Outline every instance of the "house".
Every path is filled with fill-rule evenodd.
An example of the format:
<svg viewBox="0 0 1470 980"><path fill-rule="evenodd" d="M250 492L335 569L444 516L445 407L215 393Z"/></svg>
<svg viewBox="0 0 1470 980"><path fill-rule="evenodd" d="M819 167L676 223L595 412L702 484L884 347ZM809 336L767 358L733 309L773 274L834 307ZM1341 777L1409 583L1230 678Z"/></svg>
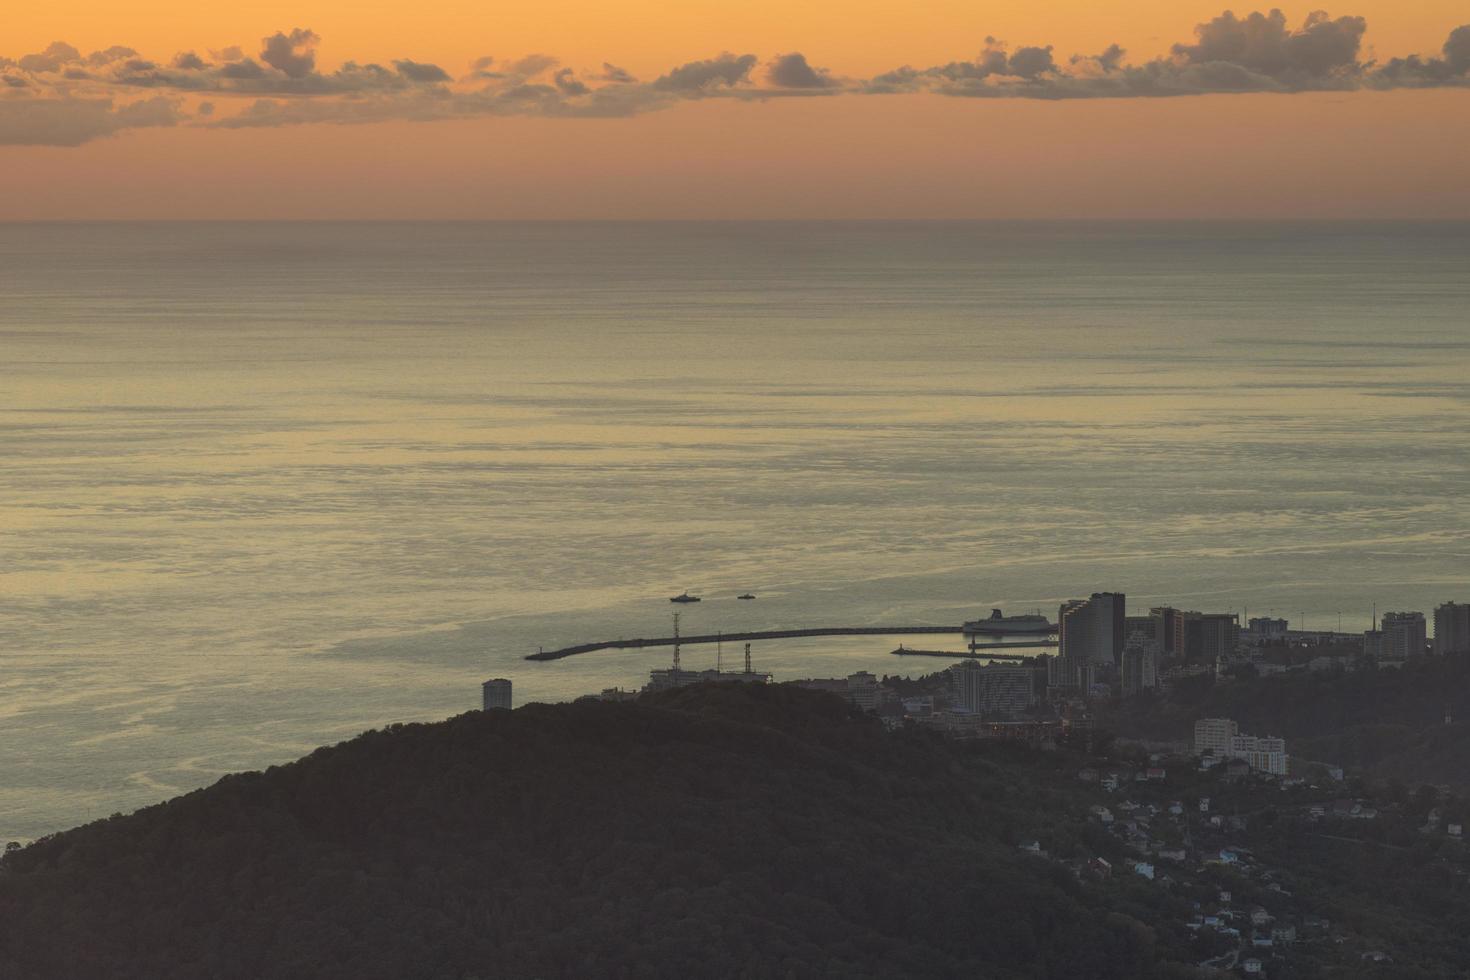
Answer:
<svg viewBox="0 0 1470 980"><path fill-rule="evenodd" d="M1269 948L1273 946L1273 940L1270 933L1262 932L1257 932L1252 934L1251 943L1252 946L1258 948Z"/></svg>
<svg viewBox="0 0 1470 980"><path fill-rule="evenodd" d="M1187 858L1187 854L1184 848L1172 848L1162 847L1157 850L1157 855L1160 859L1180 863L1184 862Z"/></svg>
<svg viewBox="0 0 1470 980"><path fill-rule="evenodd" d="M1118 790L1120 783L1120 777L1118 773L1109 773L1101 779L1101 784L1104 789L1109 792L1114 792Z"/></svg>
<svg viewBox="0 0 1470 980"><path fill-rule="evenodd" d="M1099 805L1094 805L1090 808L1090 812L1100 820L1105 825L1113 823L1114 818L1112 812L1106 807Z"/></svg>
<svg viewBox="0 0 1470 980"><path fill-rule="evenodd" d="M1221 903L1228 905L1232 898L1232 893L1228 890L1221 889L1218 893L1218 898Z"/></svg>
<svg viewBox="0 0 1470 980"><path fill-rule="evenodd" d="M1099 779L1099 772L1095 769L1089 768L1085 768L1078 771L1078 779L1084 782L1097 782Z"/></svg>
<svg viewBox="0 0 1470 980"><path fill-rule="evenodd" d="M1253 926L1267 926L1273 921L1274 917L1265 909L1261 907L1257 907L1250 913L1250 919Z"/></svg>
<svg viewBox="0 0 1470 980"><path fill-rule="evenodd" d="M1210 810L1210 797L1201 797L1198 804L1198 810L1202 813L1208 813Z"/></svg>
<svg viewBox="0 0 1470 980"><path fill-rule="evenodd" d="M1163 781L1166 777L1166 770L1161 767L1149 767L1145 772L1146 779L1150 781Z"/></svg>
<svg viewBox="0 0 1470 980"><path fill-rule="evenodd" d="M1040 855L1044 853L1042 850L1038 841L1029 841L1019 845L1020 849L1029 853Z"/></svg>
<svg viewBox="0 0 1470 980"><path fill-rule="evenodd" d="M1242 962L1242 969L1246 975L1255 976L1263 976L1262 960L1254 958L1248 958Z"/></svg>
<svg viewBox="0 0 1470 980"><path fill-rule="evenodd" d="M1154 865L1146 862L1136 862L1133 867L1136 874L1149 880L1154 880L1155 876L1155 870Z"/></svg>
<svg viewBox="0 0 1470 980"><path fill-rule="evenodd" d="M1360 960L1377 963L1393 963L1392 957L1381 951L1371 951L1361 954Z"/></svg>
<svg viewBox="0 0 1470 980"><path fill-rule="evenodd" d="M1182 802L1177 801L1169 803L1168 812L1174 816L1182 816L1183 812L1183 806Z"/></svg>
<svg viewBox="0 0 1470 980"><path fill-rule="evenodd" d="M1458 838L1462 837L1463 831L1461 823L1448 823L1446 829L1447 834L1451 837Z"/></svg>
<svg viewBox="0 0 1470 980"><path fill-rule="evenodd" d="M1087 864L1088 869L1100 877L1110 877L1112 870L1112 864L1105 859L1100 857L1096 857L1089 860Z"/></svg>
<svg viewBox="0 0 1470 980"><path fill-rule="evenodd" d="M1274 942L1279 945L1291 945L1297 940L1297 932L1295 926L1290 924L1286 924L1273 927L1271 931L1271 935Z"/></svg>

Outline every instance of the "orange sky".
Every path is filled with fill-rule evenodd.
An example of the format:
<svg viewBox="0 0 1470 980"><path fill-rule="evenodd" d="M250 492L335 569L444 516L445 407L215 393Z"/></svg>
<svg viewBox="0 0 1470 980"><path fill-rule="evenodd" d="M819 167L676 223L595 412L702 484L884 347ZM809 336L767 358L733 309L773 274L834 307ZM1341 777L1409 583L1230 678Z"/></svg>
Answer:
<svg viewBox="0 0 1470 980"><path fill-rule="evenodd" d="M300 126L234 132L188 128L131 131L74 148L0 146L0 219L123 217L1033 217L1390 216L1470 218L1470 193L1462 171L1470 146L1470 89L1052 101L959 99L927 95L774 100L760 104L711 99L625 119L484 118L452 122ZM238 44L252 55L267 32L306 26L320 34L319 65L407 58L438 63L457 75L477 55L512 57L544 51L579 69L612 61L646 77L723 50L770 55L797 49L838 75L865 76L907 63L920 66L976 56L987 33L1015 44L1055 44L1059 58L1121 42L1135 62L1161 54L1227 5L1219 0L1019 3L774 2L540 0L537 4L334 2L251 3L246 10L174 0L53 0L7 12L2 54L13 58L63 39L85 51L124 43L153 58ZM1329 12L1367 17L1364 57L1436 52L1451 28L1470 20L1464 4L1425 0L1410 5L1364 0ZM1294 26L1311 8L1285 8Z"/></svg>

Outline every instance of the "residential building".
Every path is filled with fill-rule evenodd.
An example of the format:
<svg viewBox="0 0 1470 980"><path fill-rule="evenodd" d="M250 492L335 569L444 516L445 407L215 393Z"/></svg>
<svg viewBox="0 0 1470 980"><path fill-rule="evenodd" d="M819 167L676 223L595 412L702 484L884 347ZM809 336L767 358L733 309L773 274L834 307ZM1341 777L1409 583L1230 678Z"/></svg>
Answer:
<svg viewBox="0 0 1470 980"><path fill-rule="evenodd" d="M977 712L985 719L1016 718L1036 703L1036 669L1028 666L993 663L985 665L970 659L951 668L959 703L969 710Z"/></svg>
<svg viewBox="0 0 1470 980"><path fill-rule="evenodd" d="M1426 620L1421 612L1388 612L1383 615L1380 626L1382 634L1381 655L1384 659L1396 660L1425 654L1427 640Z"/></svg>
<svg viewBox="0 0 1470 980"><path fill-rule="evenodd" d="M1470 653L1470 603L1446 602L1435 609L1434 650L1436 654Z"/></svg>
<svg viewBox="0 0 1470 980"><path fill-rule="evenodd" d="M1228 756L1231 746L1231 739L1239 734L1238 724L1231 719L1205 718L1196 722L1194 732L1194 752L1199 755L1209 754L1221 759Z"/></svg>
<svg viewBox="0 0 1470 980"><path fill-rule="evenodd" d="M1229 754L1233 759L1244 760L1252 771L1263 772L1273 775L1284 776L1287 772L1288 760L1285 741L1279 737L1265 736L1260 737L1236 734L1230 740Z"/></svg>
<svg viewBox="0 0 1470 980"><path fill-rule="evenodd" d="M1162 620L1152 615L1135 615L1125 617L1124 633L1125 641L1125 647L1138 642L1153 642L1162 653L1164 642Z"/></svg>
<svg viewBox="0 0 1470 980"><path fill-rule="evenodd" d="M1181 611L1172 607L1152 607L1149 616L1158 622L1158 638L1160 642L1162 655L1166 657L1177 657L1182 655L1184 648L1184 619Z"/></svg>
<svg viewBox="0 0 1470 980"><path fill-rule="evenodd" d="M1126 614L1125 609L1125 596L1121 593L1095 593L1085 600L1073 600L1062 605L1059 610L1059 656L1089 663L1118 665L1124 647Z"/></svg>
<svg viewBox="0 0 1470 980"><path fill-rule="evenodd" d="M1191 660L1213 662L1234 655L1239 644L1239 616L1233 613L1222 613L1210 614L1195 612L1181 613L1184 618L1184 656Z"/></svg>
<svg viewBox="0 0 1470 980"><path fill-rule="evenodd" d="M1257 639L1266 640L1272 640L1284 638L1289 630L1289 621L1283 618L1254 617L1248 620L1248 629Z"/></svg>
<svg viewBox="0 0 1470 980"><path fill-rule="evenodd" d="M486 711L495 710L510 710L512 706L512 682L508 679L498 678L485 681L482 686L482 709Z"/></svg>
<svg viewBox="0 0 1470 980"><path fill-rule="evenodd" d="M1383 653L1383 634L1381 630L1371 629L1364 632L1363 637L1363 653L1364 657L1380 658Z"/></svg>
<svg viewBox="0 0 1470 980"><path fill-rule="evenodd" d="M1090 691L1097 682L1098 664L1088 662L1079 658L1059 656L1046 658L1047 686L1054 691L1070 691L1085 694Z"/></svg>
<svg viewBox="0 0 1470 980"><path fill-rule="evenodd" d="M856 706L866 711L876 711L882 700L883 689L874 675L866 671L860 671L848 676L846 697Z"/></svg>
<svg viewBox="0 0 1470 980"><path fill-rule="evenodd" d="M1158 687L1158 656L1155 648L1131 647L1124 652L1122 662L1122 692L1125 697L1134 696L1145 690L1152 690Z"/></svg>

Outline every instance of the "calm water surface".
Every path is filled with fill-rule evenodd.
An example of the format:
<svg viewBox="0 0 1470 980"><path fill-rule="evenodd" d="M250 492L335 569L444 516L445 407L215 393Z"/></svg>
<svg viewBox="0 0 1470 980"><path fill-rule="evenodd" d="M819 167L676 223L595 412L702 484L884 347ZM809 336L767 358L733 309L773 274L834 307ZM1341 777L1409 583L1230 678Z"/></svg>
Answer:
<svg viewBox="0 0 1470 980"><path fill-rule="evenodd" d="M1371 608L1427 608L1470 591L1470 225L837 225L122 224L0 226L0 841L25 838L140 805L394 721L440 718L476 705L483 677L512 676L518 703L638 684L668 651L610 652L541 665L519 659L539 646L668 631L669 595L688 589L708 598L683 612L688 631L881 622L959 622L998 604L1022 612L1103 587L1127 592L1135 608L1160 602L1284 615L1313 627L1364 628ZM758 643L756 663L780 678L936 668L890 657L890 639ZM691 648L685 663L713 666L713 649Z"/></svg>

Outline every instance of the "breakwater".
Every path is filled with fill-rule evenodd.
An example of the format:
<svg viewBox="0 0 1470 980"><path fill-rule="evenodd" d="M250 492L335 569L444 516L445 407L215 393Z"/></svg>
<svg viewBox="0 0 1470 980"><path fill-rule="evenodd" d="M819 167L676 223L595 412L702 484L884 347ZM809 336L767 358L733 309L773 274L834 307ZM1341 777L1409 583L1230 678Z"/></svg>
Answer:
<svg viewBox="0 0 1470 980"><path fill-rule="evenodd" d="M552 650L541 650L526 656L525 660L548 661L602 650L716 643L832 636L962 634L963 626L878 626L874 627L818 627L814 628L739 632L598 641Z"/></svg>

